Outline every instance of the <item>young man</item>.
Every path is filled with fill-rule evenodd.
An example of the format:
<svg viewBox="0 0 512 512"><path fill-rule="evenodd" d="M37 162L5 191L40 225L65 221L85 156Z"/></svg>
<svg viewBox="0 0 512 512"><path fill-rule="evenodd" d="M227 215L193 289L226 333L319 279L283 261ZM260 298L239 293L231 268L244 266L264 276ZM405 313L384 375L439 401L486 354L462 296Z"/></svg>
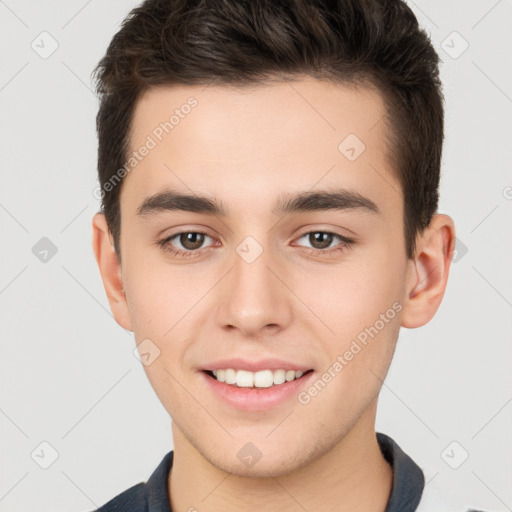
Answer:
<svg viewBox="0 0 512 512"><path fill-rule="evenodd" d="M97 119L102 210L93 219L93 247L112 312L120 326L133 332L148 378L171 418L174 446L148 480L125 491L102 507L100 511L354 511L381 512L437 510L424 488L424 473L391 438L375 432L376 401L393 356L400 327L417 328L432 319L444 295L454 243L454 226L450 217L436 213L443 137L443 107L437 55L410 9L400 0L276 1L264 0L148 0L132 12L113 39L96 72L101 103Z"/></svg>

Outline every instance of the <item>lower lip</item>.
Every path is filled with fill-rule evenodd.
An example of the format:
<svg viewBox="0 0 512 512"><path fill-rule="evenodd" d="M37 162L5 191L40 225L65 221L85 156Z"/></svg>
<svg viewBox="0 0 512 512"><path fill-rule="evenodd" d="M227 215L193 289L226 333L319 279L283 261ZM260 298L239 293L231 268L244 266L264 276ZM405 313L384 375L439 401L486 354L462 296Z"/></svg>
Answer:
<svg viewBox="0 0 512 512"><path fill-rule="evenodd" d="M277 406L298 395L301 389L308 383L314 372L307 373L298 379L266 388L249 388L239 387L221 382L211 377L205 372L201 372L202 376L215 395L236 408L245 411L262 411L270 409Z"/></svg>

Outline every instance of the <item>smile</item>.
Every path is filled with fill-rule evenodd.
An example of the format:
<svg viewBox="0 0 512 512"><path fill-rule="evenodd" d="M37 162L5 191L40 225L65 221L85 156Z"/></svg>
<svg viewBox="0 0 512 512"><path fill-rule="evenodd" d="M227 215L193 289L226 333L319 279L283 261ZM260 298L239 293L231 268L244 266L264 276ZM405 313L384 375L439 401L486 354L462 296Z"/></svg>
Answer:
<svg viewBox="0 0 512 512"><path fill-rule="evenodd" d="M280 385L298 379L308 372L281 369L273 370L267 369L255 372L244 370L229 369L219 369L207 372L215 379L220 382L237 387L250 388L267 388Z"/></svg>

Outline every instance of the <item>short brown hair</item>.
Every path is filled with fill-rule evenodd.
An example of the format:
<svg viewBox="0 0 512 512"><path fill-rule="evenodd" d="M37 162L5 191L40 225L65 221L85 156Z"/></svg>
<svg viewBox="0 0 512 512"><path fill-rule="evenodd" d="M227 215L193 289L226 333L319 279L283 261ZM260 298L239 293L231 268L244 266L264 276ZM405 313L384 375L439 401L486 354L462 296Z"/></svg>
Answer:
<svg viewBox="0 0 512 512"><path fill-rule="evenodd" d="M102 192L102 207L120 259L120 190L122 185L105 187L119 169L124 168L130 141L130 128L136 102L143 92L156 85L195 85L211 83L245 86L307 75L341 84L358 84L376 87L386 101L389 156L401 184L404 198L404 232L407 256L413 258L416 237L430 222L437 209L444 122L443 99L438 67L438 57L426 32L419 28L416 16L402 0L147 0L127 16L93 73L101 103L97 115L99 180Z"/></svg>

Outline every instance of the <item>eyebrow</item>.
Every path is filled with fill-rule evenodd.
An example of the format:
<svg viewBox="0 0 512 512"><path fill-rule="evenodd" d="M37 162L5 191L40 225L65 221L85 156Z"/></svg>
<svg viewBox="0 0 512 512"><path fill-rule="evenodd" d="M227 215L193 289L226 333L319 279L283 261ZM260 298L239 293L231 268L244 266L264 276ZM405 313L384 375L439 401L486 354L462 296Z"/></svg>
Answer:
<svg viewBox="0 0 512 512"><path fill-rule="evenodd" d="M276 206L272 209L272 213L281 216L292 213L310 211L322 211L335 210L340 211L358 209L377 214L381 213L378 206L370 199L354 191L343 189L334 189L336 190L308 191L283 195L279 198ZM226 205L207 196L192 194L186 194L173 190L166 190L146 198L137 209L137 216L148 217L164 211L183 211L213 215L226 218L229 214L229 210Z"/></svg>

